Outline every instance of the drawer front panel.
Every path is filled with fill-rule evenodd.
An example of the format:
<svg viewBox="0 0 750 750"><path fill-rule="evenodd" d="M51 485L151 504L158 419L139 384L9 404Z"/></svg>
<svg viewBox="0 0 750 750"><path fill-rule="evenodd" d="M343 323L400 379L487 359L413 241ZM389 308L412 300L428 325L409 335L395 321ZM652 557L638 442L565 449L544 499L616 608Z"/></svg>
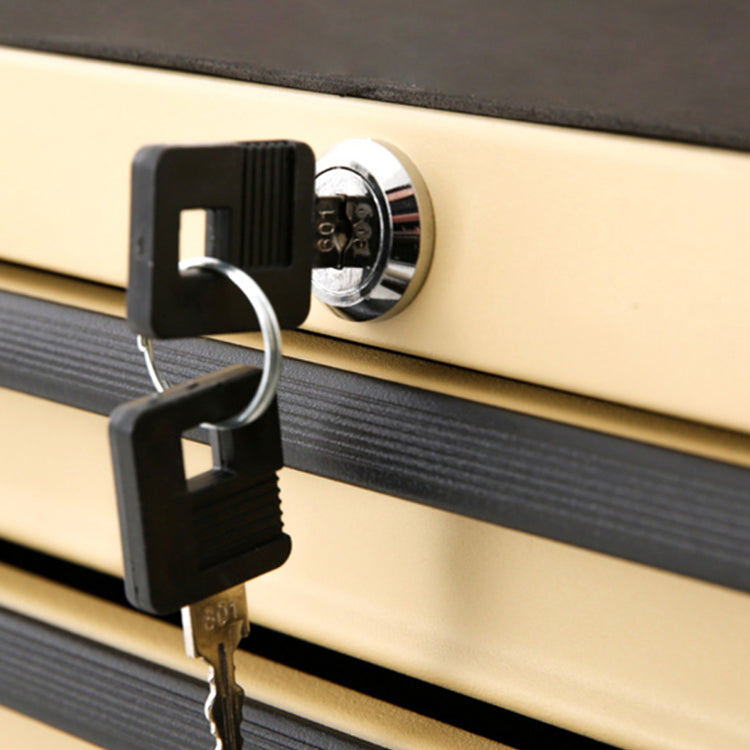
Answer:
<svg viewBox="0 0 750 750"><path fill-rule="evenodd" d="M426 358L742 430L750 430L750 399L745 398L750 352L745 344L750 313L746 251L750 243L750 224L745 199L750 173L750 156L739 153L319 95L250 84L5 49L0 51L1 87L5 113L0 153L5 175L0 182L0 205L9 207L0 223L0 254L7 259L120 286L126 285L130 161L144 143L294 138L308 141L319 155L339 141L356 136L378 137L404 150L419 167L431 192L436 218L436 246L432 268L422 291L408 309L390 320L358 324L341 320L316 303L306 325L309 330Z"/></svg>

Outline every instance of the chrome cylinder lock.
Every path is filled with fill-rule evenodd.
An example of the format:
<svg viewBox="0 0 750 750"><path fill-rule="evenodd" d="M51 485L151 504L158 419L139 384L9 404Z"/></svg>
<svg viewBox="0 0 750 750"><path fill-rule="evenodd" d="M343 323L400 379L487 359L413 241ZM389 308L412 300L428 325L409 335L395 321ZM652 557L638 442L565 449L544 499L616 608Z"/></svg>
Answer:
<svg viewBox="0 0 750 750"><path fill-rule="evenodd" d="M339 144L317 161L315 185L315 257L313 261L312 289L315 296L342 317L359 322L392 316L404 308L413 298L423 283L430 265L434 237L432 208L428 192L417 170L407 157L391 146L367 139L352 139Z"/></svg>

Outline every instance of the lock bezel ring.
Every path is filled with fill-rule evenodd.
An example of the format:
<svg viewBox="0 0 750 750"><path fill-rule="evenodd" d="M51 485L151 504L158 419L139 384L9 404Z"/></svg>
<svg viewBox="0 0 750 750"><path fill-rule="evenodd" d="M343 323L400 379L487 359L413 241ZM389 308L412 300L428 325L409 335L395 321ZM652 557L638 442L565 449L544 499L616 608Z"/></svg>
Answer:
<svg viewBox="0 0 750 750"><path fill-rule="evenodd" d="M203 424L204 427L218 429L235 429L251 423L259 418L271 404L276 396L282 365L281 332L277 317L272 305L261 288L249 274L233 265L209 256L200 256L182 260L179 264L179 270L202 269L222 274L242 291L255 312L264 342L264 363L262 376L256 392L245 408L237 414L215 424ZM173 386L161 373L156 363L153 346L153 340L149 337L138 334L136 339L138 348L143 354L147 370L155 390L160 394Z"/></svg>

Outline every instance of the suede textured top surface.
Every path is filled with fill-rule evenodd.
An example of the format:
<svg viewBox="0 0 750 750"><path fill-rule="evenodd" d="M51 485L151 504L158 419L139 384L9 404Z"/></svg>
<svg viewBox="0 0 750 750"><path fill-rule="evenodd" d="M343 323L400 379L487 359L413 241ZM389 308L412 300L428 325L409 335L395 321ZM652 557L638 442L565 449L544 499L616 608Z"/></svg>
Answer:
<svg viewBox="0 0 750 750"><path fill-rule="evenodd" d="M193 72L302 89L491 116L659 138L745 150L750 146L750 3L732 0L631 0L624 2L596 0L453 0L382 0L366 3L338 0L277 0L263 3L246 0L62 0L53 4L44 0L0 0L0 44Z"/></svg>

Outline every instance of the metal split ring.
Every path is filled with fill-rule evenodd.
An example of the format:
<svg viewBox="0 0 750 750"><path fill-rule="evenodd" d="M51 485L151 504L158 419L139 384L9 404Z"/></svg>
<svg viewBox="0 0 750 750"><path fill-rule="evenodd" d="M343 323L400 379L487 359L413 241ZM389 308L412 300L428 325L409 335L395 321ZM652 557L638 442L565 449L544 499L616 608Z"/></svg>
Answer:
<svg viewBox="0 0 750 750"><path fill-rule="evenodd" d="M244 271L226 262L207 256L184 259L179 264L180 271L196 268L208 270L222 274L236 285L243 293L254 309L262 333L264 345L264 366L258 389L246 407L236 415L214 425L203 425L220 429L230 429L244 426L258 419L267 409L275 397L281 372L281 335L278 320L272 305L259 285ZM137 346L143 354L147 370L156 391L161 393L170 388L171 384L160 372L155 361L152 339L138 334L137 339Z"/></svg>

